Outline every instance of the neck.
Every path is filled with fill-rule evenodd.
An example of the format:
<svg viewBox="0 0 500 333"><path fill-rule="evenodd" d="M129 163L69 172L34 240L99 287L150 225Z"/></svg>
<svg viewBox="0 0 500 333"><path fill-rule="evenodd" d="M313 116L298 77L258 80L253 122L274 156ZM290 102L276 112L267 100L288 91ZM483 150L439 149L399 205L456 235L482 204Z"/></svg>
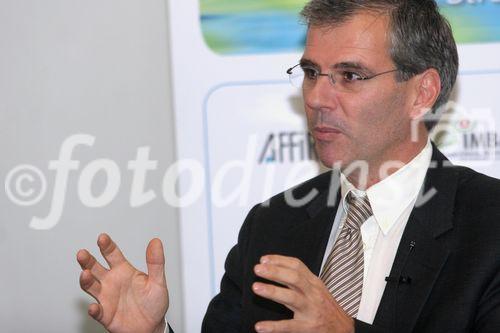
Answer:
<svg viewBox="0 0 500 333"><path fill-rule="evenodd" d="M396 153L387 154L387 157L367 162L364 166L347 171L342 169L342 171L349 181L358 189L364 191L393 174L410 162L425 148L428 140L428 134L416 141L411 141L403 147L399 147L396 151Z"/></svg>

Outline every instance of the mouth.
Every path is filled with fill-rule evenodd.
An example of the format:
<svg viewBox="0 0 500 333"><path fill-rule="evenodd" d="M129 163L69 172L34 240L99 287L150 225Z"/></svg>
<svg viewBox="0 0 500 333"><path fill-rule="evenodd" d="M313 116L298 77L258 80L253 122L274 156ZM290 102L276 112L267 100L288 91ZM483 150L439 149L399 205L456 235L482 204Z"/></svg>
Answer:
<svg viewBox="0 0 500 333"><path fill-rule="evenodd" d="M312 132L313 136L316 140L323 141L328 141L332 140L340 134L342 133L339 129L331 127L321 126L317 126L315 127L314 127Z"/></svg>

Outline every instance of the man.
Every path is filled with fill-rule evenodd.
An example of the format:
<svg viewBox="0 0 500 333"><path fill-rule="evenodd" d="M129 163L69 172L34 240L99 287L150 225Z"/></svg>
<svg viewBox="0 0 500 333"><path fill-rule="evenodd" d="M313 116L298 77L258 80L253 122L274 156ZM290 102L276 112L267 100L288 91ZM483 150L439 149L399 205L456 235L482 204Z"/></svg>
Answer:
<svg viewBox="0 0 500 333"><path fill-rule="evenodd" d="M335 169L272 198L267 205L258 205L251 210L242 227L237 244L229 253L220 292L210 303L202 327L203 332L462 332L500 332L500 186L499 182L466 168L453 167L428 139L429 124L424 119L435 114L447 100L456 78L458 62L456 47L448 24L440 15L433 0L311 0L302 12L308 24L307 42L300 64L288 71L292 79L301 81L308 124L321 162ZM100 302L89 307L89 314L112 332L161 332L166 328L163 319L168 307L163 251L159 240L150 241L147 251L148 276L134 269L107 235L100 235L98 245L111 270L104 269L85 249L77 254L82 268L81 287ZM305 197L305 204L297 205Z"/></svg>

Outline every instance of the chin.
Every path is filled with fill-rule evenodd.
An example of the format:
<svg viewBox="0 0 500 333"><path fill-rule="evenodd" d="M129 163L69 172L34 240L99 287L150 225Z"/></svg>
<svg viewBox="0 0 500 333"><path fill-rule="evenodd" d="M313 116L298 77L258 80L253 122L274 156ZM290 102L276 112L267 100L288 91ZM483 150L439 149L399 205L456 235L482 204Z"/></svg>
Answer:
<svg viewBox="0 0 500 333"><path fill-rule="evenodd" d="M360 159L356 159L353 155L354 151L347 151L343 149L337 149L332 145L324 146L320 146L316 145L316 153L318 158L325 167L332 169L344 169L349 167L352 163L356 163ZM359 167L358 163L352 167Z"/></svg>
<svg viewBox="0 0 500 333"><path fill-rule="evenodd" d="M351 160L349 152L345 151L346 143L342 144L341 142L324 142L315 141L315 148L316 154L323 165L328 168L342 168L348 165Z"/></svg>
<svg viewBox="0 0 500 333"><path fill-rule="evenodd" d="M331 169L336 168L336 169L341 168L342 168L346 165L345 160L346 159L341 157L343 156L338 156L338 154L335 154L330 152L327 154L318 150L317 149L317 154L319 159L324 166Z"/></svg>

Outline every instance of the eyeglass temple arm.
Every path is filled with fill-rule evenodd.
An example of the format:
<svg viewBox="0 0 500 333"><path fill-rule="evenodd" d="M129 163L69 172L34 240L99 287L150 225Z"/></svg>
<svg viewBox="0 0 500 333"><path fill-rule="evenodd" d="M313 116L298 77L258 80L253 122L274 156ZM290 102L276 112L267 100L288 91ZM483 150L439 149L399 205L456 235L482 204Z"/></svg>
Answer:
<svg viewBox="0 0 500 333"><path fill-rule="evenodd" d="M290 75L291 74L292 74L293 69L294 69L299 66L300 66L300 62L299 64L294 65L296 66L291 67L288 69L287 69L286 73Z"/></svg>
<svg viewBox="0 0 500 333"><path fill-rule="evenodd" d="M368 80L376 77L381 75L393 72L399 71L399 69L394 69L392 70L386 71L372 75L373 76L363 77L359 79L361 80Z"/></svg>

